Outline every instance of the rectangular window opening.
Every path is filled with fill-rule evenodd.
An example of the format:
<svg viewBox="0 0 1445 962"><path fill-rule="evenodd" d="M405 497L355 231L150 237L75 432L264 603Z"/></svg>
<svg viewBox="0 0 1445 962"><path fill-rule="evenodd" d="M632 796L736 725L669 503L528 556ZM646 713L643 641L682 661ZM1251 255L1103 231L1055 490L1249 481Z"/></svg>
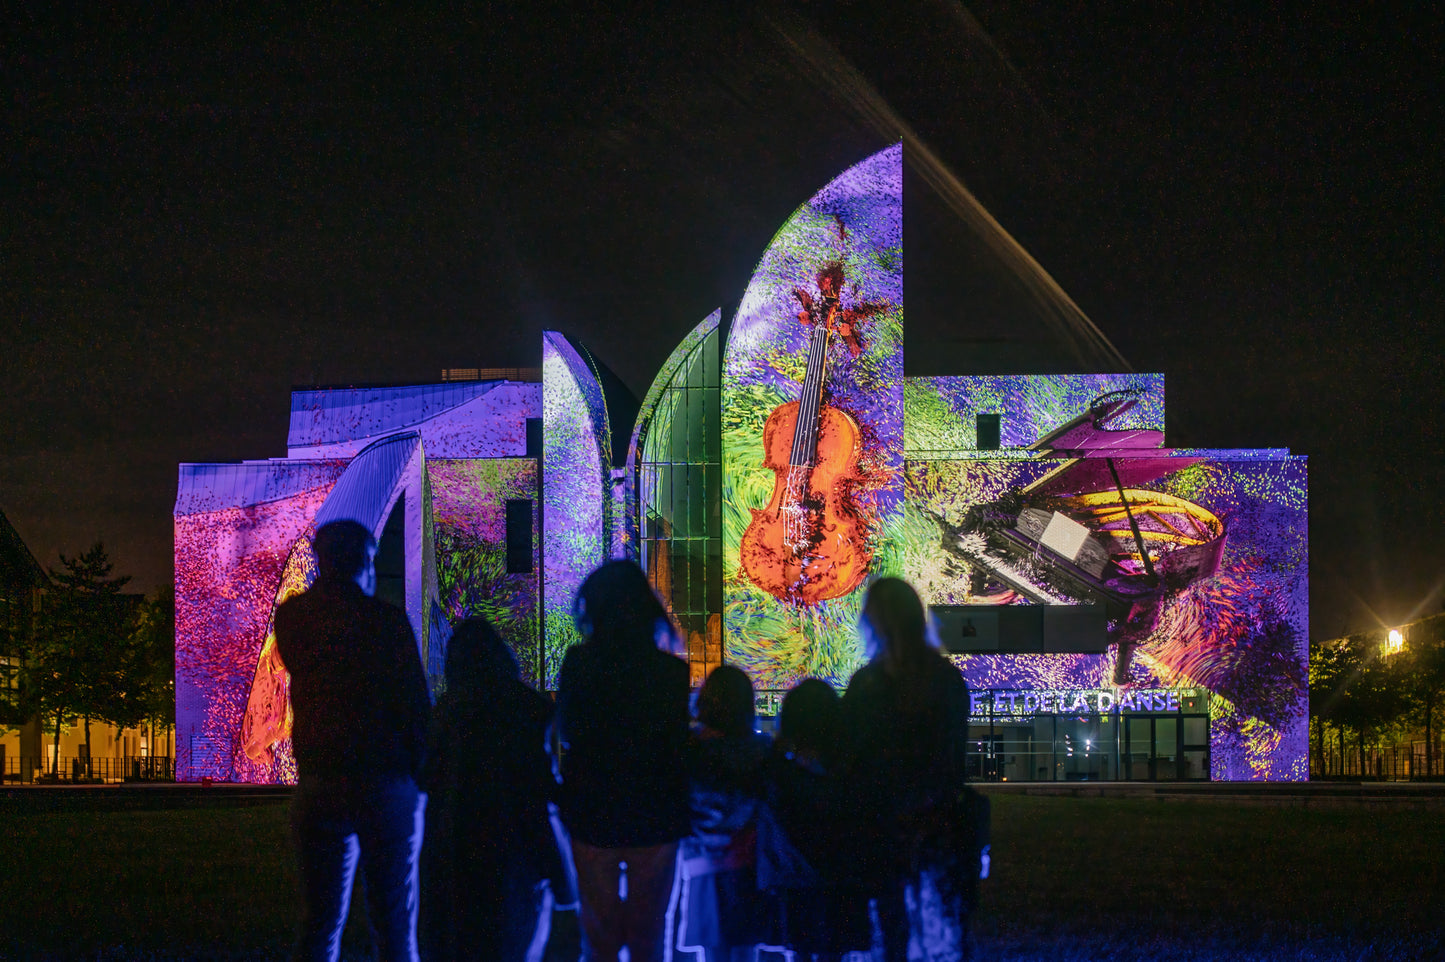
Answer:
<svg viewBox="0 0 1445 962"><path fill-rule="evenodd" d="M508 574L532 573L533 569L533 501L529 499L508 499L505 504L506 510L506 569Z"/></svg>
<svg viewBox="0 0 1445 962"><path fill-rule="evenodd" d="M976 445L978 450L997 450L1001 448L1001 415L997 413L978 413L976 417Z"/></svg>

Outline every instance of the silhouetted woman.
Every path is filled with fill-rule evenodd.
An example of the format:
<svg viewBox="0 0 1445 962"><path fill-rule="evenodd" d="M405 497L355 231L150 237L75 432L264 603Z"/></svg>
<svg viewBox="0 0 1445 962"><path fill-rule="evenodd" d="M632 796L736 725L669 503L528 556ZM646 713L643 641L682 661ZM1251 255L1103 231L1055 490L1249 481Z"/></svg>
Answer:
<svg viewBox="0 0 1445 962"><path fill-rule="evenodd" d="M430 751L422 777L430 797L426 840L422 858L421 942L427 959L523 960L537 928L543 881L559 872L559 857L548 817L547 800L556 788L544 744L552 712L551 702L519 680L519 666L511 650L486 620L472 617L457 625L448 646L445 666L447 687L436 705Z"/></svg>
<svg viewBox="0 0 1445 962"><path fill-rule="evenodd" d="M584 959L614 960L625 945L633 962L661 962L664 950L665 914L672 891L678 840L690 833L688 785L683 756L689 727L687 663L658 649L659 640L670 640L672 631L665 612L641 570L632 562L612 561L595 570L582 584L574 603L574 618L584 642L569 649L559 672L556 716L562 745L560 814L572 840L584 941Z"/></svg>
<svg viewBox="0 0 1445 962"><path fill-rule="evenodd" d="M682 865L687 894L680 948L704 948L706 962L752 958L753 948L766 934L757 883L755 810L762 787L762 770L770 751L770 738L754 731L754 692L748 676L735 666L723 665L712 670L697 697L697 722L688 747L691 782L692 835L682 841Z"/></svg>
<svg viewBox="0 0 1445 962"><path fill-rule="evenodd" d="M950 947L926 947L929 957L961 957L964 950L961 893L972 880L960 877L965 859L937 842L950 835L964 781L969 692L959 670L928 643L926 610L912 587L898 578L882 578L868 590L859 629L870 661L854 675L842 702L847 741L853 754L850 776L863 822L859 832L859 877L877 903L887 960L905 960L910 924L921 936L923 912L940 922Z"/></svg>

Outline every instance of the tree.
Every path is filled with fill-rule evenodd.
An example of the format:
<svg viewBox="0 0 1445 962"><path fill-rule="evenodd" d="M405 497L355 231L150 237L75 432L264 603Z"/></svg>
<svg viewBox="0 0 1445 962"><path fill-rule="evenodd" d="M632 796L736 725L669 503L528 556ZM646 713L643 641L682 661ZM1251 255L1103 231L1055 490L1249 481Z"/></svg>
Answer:
<svg viewBox="0 0 1445 962"><path fill-rule="evenodd" d="M1413 706L1422 716L1426 747L1426 775L1434 775L1434 732L1433 719L1436 707L1445 701L1445 636L1445 616L1438 616L1416 623L1410 633L1410 646L1404 682Z"/></svg>
<svg viewBox="0 0 1445 962"><path fill-rule="evenodd" d="M54 720L54 753L58 767L61 729L66 717L83 719L87 747L91 744L90 719L105 719L112 713L125 660L125 630L128 600L121 592L129 577L110 577L113 567L100 541L86 552L72 559L60 554L61 570L51 569L51 585L42 604L24 658L21 676L26 698L43 719Z"/></svg>
<svg viewBox="0 0 1445 962"><path fill-rule="evenodd" d="M156 722L164 723L174 715L174 657L175 617L173 589L167 587L134 607L127 627L122 671L107 719L120 728L149 726L151 751L154 756Z"/></svg>
<svg viewBox="0 0 1445 962"><path fill-rule="evenodd" d="M1322 646L1310 662L1310 701L1312 713L1334 722L1340 733L1342 768L1343 761L1344 729L1350 728L1356 735L1361 777L1366 774L1366 737L1397 721L1405 705L1402 681L1403 668L1392 659L1381 655L1381 637L1376 633L1350 636Z"/></svg>

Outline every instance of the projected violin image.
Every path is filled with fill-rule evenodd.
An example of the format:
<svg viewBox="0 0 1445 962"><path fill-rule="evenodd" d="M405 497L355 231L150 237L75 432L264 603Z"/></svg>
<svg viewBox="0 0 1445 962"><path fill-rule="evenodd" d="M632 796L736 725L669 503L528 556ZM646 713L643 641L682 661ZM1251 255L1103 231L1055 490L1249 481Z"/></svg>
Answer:
<svg viewBox="0 0 1445 962"><path fill-rule="evenodd" d="M763 429L764 465L775 473L774 490L766 508L752 510L753 519L740 541L741 568L755 585L778 599L802 606L847 595L861 583L871 561L870 520L856 501L862 436L858 423L848 413L828 403L825 385L829 355L835 334L855 357L865 348L859 323L888 309L885 303L862 302L846 307L841 304L846 275L840 262L829 262L816 275L817 295L796 287L792 294L801 306L797 319L811 331L806 372L799 399L779 405L769 416Z"/></svg>

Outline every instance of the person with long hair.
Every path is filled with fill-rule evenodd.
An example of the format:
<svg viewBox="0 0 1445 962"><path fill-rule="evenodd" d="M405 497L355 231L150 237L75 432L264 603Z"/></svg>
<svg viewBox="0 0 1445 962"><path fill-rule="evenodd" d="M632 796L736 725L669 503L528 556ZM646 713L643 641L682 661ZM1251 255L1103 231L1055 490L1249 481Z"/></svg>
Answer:
<svg viewBox="0 0 1445 962"><path fill-rule="evenodd" d="M543 883L559 875L560 859L549 821L548 801L555 789L545 745L552 703L520 680L516 656L488 621L476 616L456 625L445 654L446 690L437 703L422 783L431 798L427 838L421 861L422 898L419 937L428 960L487 959L499 962L523 962L534 939L544 894Z"/></svg>
<svg viewBox="0 0 1445 962"><path fill-rule="evenodd" d="M966 856L939 842L956 836L959 800L964 790L969 696L961 672L930 643L927 612L914 589L900 578L881 578L869 588L858 628L869 660L852 678L842 701L844 727L852 755L850 774L860 819L858 869L860 880L876 903L887 960L905 960L911 927L916 935L923 930L922 912L934 914L930 932L944 931L950 944L939 957L961 958L966 951L963 894L974 879L967 878Z"/></svg>
<svg viewBox="0 0 1445 962"><path fill-rule="evenodd" d="M689 719L687 663L658 648L674 634L665 610L636 563L612 560L589 575L577 593L572 614L584 641L568 650L558 676L557 722L561 751L561 816L570 836L577 877L585 960L613 960L625 945L633 962L661 962L665 952L666 912L672 893L678 841L690 832L688 784L684 761Z"/></svg>

